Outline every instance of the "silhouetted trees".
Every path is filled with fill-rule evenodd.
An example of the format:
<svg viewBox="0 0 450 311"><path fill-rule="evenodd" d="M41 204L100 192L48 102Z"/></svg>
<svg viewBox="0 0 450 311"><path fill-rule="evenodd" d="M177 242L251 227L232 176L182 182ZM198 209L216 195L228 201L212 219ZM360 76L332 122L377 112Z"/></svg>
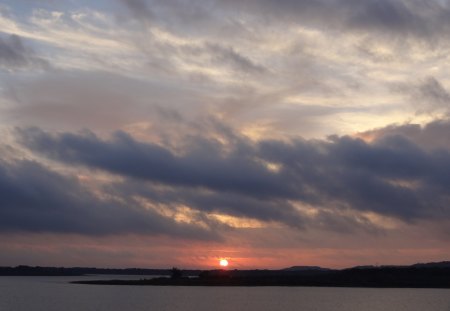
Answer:
<svg viewBox="0 0 450 311"><path fill-rule="evenodd" d="M182 270L179 269L175 267L174 266L171 270L171 279L181 279L182 277Z"/></svg>

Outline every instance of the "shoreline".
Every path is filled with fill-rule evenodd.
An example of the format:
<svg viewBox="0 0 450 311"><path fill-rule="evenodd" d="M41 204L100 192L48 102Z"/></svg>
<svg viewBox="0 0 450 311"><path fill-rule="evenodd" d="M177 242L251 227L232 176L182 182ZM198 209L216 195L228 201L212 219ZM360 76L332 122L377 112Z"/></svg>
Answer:
<svg viewBox="0 0 450 311"><path fill-rule="evenodd" d="M175 277L159 277L150 279L130 280L104 280L74 281L69 283L90 285L149 286L225 286L232 287L236 286L255 287L279 286L290 287L344 287L367 288L450 288L450 268L370 268L366 269L356 269L321 271L297 271L293 272L265 270L242 271L238 270L221 270L205 271L197 277L183 277L179 275Z"/></svg>

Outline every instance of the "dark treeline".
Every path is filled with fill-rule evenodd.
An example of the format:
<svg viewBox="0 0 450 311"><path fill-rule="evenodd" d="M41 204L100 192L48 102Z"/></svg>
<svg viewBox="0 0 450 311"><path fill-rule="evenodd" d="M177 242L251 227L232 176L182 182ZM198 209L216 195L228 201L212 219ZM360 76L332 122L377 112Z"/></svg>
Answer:
<svg viewBox="0 0 450 311"><path fill-rule="evenodd" d="M119 280L85 281L73 282L87 284L141 285L204 286L319 286L342 287L410 287L433 288L450 288L450 262L417 264L409 266L363 266L340 270L326 269L318 267L304 267L300 266L279 270L182 270L174 268L170 269L143 269L135 268L123 269L75 267L71 268L55 267L32 267L28 266L6 267L0 267L0 275L5 276L76 276L101 274L106 275L138 275L143 277L139 280ZM156 278L145 278L145 276L161 276Z"/></svg>
<svg viewBox="0 0 450 311"><path fill-rule="evenodd" d="M29 266L22 265L14 267L0 267L0 276L78 276L94 274L121 275L138 275L169 276L172 274L172 269L153 269L131 268L122 269L108 268L97 268L75 267L68 268L62 267L51 267ZM183 270L183 275L188 276L198 276L202 270Z"/></svg>
<svg viewBox="0 0 450 311"><path fill-rule="evenodd" d="M220 270L204 271L197 277L189 277L180 270L174 271L171 278L163 277L151 279L126 280L81 281L73 283L84 284L111 285L142 285L165 286L313 286L336 287L373 287L420 288L450 288L450 263L440 263L438 264L424 264L409 266L358 267L340 270L322 269L279 270Z"/></svg>

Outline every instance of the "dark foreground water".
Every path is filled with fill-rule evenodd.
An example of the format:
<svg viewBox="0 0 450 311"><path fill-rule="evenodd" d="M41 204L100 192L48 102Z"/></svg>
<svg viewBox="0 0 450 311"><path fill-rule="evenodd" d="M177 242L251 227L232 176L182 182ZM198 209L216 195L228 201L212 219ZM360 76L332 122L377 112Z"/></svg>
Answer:
<svg viewBox="0 0 450 311"><path fill-rule="evenodd" d="M213 311L230 310L262 311L266 310L327 311L450 311L450 289L377 289L343 288L281 287L158 287L148 286L143 287L127 286L103 286L68 284L70 280L113 278L109 276L89 276L87 277L0 277L0 311L105 311L154 310ZM133 277L123 277L119 278L133 279Z"/></svg>

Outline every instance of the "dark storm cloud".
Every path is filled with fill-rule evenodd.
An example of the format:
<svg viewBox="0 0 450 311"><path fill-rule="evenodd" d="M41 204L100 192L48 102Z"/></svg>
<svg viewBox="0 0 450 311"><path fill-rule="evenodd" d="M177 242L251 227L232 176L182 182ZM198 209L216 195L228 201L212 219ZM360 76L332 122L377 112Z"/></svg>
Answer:
<svg viewBox="0 0 450 311"><path fill-rule="evenodd" d="M261 164L254 161L252 152L236 149L229 155L225 155L221 145L214 141L198 138L185 155L177 156L169 150L156 144L138 142L129 135L123 132L117 132L114 136L112 141L103 141L90 132L83 135L68 133L56 136L49 135L41 130L35 128L21 131L21 135L26 145L35 150L47 153L57 159L70 163L78 163L132 177L181 186L204 187L220 191L243 192L257 197L274 196L288 197L294 194L293 189L287 189L278 176L265 169ZM241 146L245 148L252 146Z"/></svg>
<svg viewBox="0 0 450 311"><path fill-rule="evenodd" d="M20 130L21 141L30 149L68 164L80 164L130 177L176 187L195 189L206 189L217 194L194 197L181 193L165 200L183 200L194 208L201 209L209 208L235 215L240 214L259 219L269 219L291 224L297 221L301 223L301 217L295 218L296 212L289 202L296 201L318 209L327 208L346 210L370 211L410 221L422 218L450 218L450 197L446 187L450 182L450 154L448 149L427 150L404 136L398 135L385 135L371 143L352 137L333 137L326 141L317 140L263 141L256 144L239 138L227 149L218 142L197 137L183 155L179 155L164 147L148 143L139 142L124 133L117 133L112 140L101 140L92 133L84 134L67 133L54 135L36 129ZM262 163L271 163L279 165L279 170L271 170ZM269 202L262 204L258 208L258 200Z"/></svg>
<svg viewBox="0 0 450 311"><path fill-rule="evenodd" d="M8 70L12 70L24 68L35 68L44 69L49 66L48 62L37 56L35 52L31 49L25 46L20 37L16 35L11 35L7 37L0 35L0 66Z"/></svg>
<svg viewBox="0 0 450 311"><path fill-rule="evenodd" d="M138 203L128 198L121 198L121 200L98 198L84 188L75 179L64 177L35 162L27 161L17 161L13 163L0 162L0 231L7 232L48 232L71 233L90 235L100 235L133 233L140 234L164 234L199 239L207 239L218 238L214 233L193 226L180 224L141 207Z"/></svg>
<svg viewBox="0 0 450 311"><path fill-rule="evenodd" d="M401 138L397 142L400 147L396 147L395 143L380 142L375 144L368 144L361 140L345 137L336 138L331 142L296 142L290 146L279 142L263 142L261 148L263 157L271 161L281 162L286 169L283 175L290 184L301 184L310 190L309 203L318 206L336 205L343 209L347 208L365 211L371 211L404 219L411 219L424 216L429 212L428 207L420 201L429 194L425 191L422 195L417 193L423 189L413 189L396 184L397 180L411 182L428 178L425 169L435 160L427 156L423 155L420 149L416 149Z"/></svg>

